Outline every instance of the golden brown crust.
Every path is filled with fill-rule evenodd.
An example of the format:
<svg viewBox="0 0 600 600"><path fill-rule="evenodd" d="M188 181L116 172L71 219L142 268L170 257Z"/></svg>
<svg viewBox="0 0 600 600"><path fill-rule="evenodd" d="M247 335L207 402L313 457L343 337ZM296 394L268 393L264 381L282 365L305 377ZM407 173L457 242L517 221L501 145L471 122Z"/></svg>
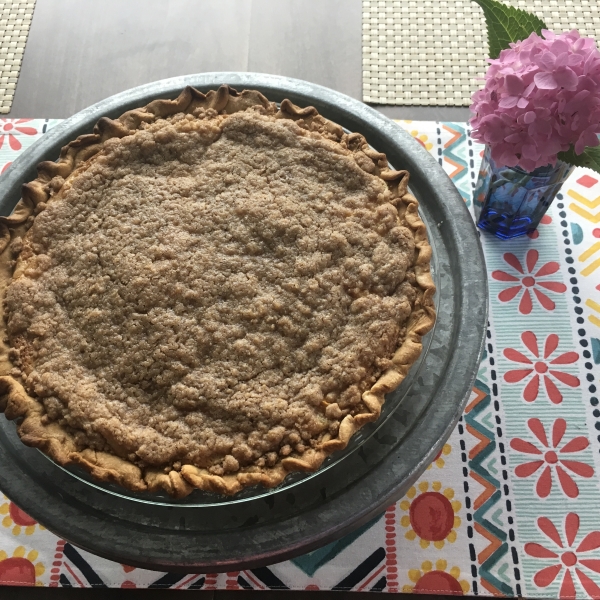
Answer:
<svg viewBox="0 0 600 600"><path fill-rule="evenodd" d="M407 190L408 172L390 170L385 155L374 151L360 134L345 134L340 126L325 119L312 107L300 108L285 99L278 110L259 92L247 90L239 93L225 85L217 90L203 94L188 86L175 100L156 100L144 107L126 112L117 119L100 118L92 134L81 136L63 147L58 161L39 163L37 179L23 186L22 199L9 217L0 217L0 293L3 297L10 280L20 277L19 265L15 271L15 256L19 254L22 236L67 178L87 167L86 162L101 151L106 140L132 135L144 123L151 123L178 113L190 114L200 109L228 115L254 107L260 107L281 119L293 120L302 128L319 134L351 152L356 164L364 171L385 181L399 216L413 232L415 245L414 270L417 294L403 341L391 359L391 364L370 389L363 393L362 400L369 412L345 415L334 438L327 433L318 448L309 448L299 457L285 457L270 468L256 468L228 475L217 475L189 463L167 472L139 467L113 454L86 449L78 451L73 437L58 424L43 418L45 410L42 404L28 394L21 383L11 373L13 366L3 318L0 323L4 330L0 347L0 410L10 419L21 419L17 432L25 444L39 448L61 465L78 464L98 479L119 484L134 491L165 491L175 497L184 497L195 488L231 495L250 485L277 486L290 471L315 471L329 454L346 447L353 434L365 424L376 420L380 415L385 395L398 387L420 354L422 336L430 330L435 320L433 297L435 289L430 271L431 250L424 225L418 214L418 202ZM337 405L330 405L329 410L335 412Z"/></svg>

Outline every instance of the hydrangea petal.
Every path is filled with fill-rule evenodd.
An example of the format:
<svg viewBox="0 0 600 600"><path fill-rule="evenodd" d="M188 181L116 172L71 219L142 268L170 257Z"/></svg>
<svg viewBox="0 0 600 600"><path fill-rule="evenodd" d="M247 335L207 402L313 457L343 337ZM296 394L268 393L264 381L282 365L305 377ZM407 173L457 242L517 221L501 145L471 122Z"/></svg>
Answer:
<svg viewBox="0 0 600 600"><path fill-rule="evenodd" d="M505 96L500 100L499 105L500 108L511 108L517 105L519 98L518 96Z"/></svg>
<svg viewBox="0 0 600 600"><path fill-rule="evenodd" d="M558 86L563 87L569 90L572 90L576 88L578 81L578 77L576 73L569 67L565 66L556 70L553 74L554 79Z"/></svg>
<svg viewBox="0 0 600 600"><path fill-rule="evenodd" d="M540 153L534 144L524 144L522 151L522 156L532 160L536 160L540 157Z"/></svg>
<svg viewBox="0 0 600 600"><path fill-rule="evenodd" d="M508 93L512 96L517 96L521 95L525 88L525 85L522 79L518 75L512 74L508 74L505 79L505 85Z"/></svg>
<svg viewBox="0 0 600 600"><path fill-rule="evenodd" d="M569 51L569 44L563 40L559 38L554 41L551 46L549 50L557 56L558 56Z"/></svg>
<svg viewBox="0 0 600 600"><path fill-rule="evenodd" d="M555 68L556 58L555 54L548 49L540 54L537 60L538 64L542 67L549 70L553 70Z"/></svg>

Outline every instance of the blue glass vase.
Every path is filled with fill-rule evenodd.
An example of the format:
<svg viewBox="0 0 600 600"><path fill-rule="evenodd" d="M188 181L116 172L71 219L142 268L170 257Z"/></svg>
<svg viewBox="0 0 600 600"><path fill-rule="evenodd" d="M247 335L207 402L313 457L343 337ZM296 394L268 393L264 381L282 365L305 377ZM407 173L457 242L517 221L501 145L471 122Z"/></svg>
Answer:
<svg viewBox="0 0 600 600"><path fill-rule="evenodd" d="M571 164L558 160L555 166L549 165L527 172L518 167L498 166L492 158L490 148L486 146L474 195L474 206L478 227L503 239L510 239L534 231L560 189L574 168Z"/></svg>

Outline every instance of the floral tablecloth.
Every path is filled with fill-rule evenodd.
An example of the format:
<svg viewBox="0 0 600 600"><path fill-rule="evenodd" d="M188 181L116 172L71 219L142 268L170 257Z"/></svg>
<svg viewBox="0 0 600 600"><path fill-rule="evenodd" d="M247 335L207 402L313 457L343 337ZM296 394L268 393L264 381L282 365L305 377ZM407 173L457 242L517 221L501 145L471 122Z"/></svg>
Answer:
<svg viewBox="0 0 600 600"><path fill-rule="evenodd" d="M490 319L485 352L471 396L460 423L438 456L408 494L375 520L341 540L293 560L263 568L223 574L185 575L147 571L104 560L72 546L45 530L6 498L0 501L0 584L80 587L339 590L575 598L600 598L600 409L598 382L600 367L600 175L577 168L534 234L507 243L482 234L490 284ZM400 122L439 162L453 180L469 208L483 148L471 140L466 123ZM0 120L0 168L3 172L15 157L59 121L38 119Z"/></svg>

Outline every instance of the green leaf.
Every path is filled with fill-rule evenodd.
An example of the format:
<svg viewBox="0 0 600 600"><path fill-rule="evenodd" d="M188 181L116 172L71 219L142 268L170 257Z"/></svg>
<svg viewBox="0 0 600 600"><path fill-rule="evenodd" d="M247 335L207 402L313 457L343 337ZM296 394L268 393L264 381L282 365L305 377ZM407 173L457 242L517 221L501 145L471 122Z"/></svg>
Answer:
<svg viewBox="0 0 600 600"><path fill-rule="evenodd" d="M483 9L488 31L489 55L493 59L497 58L503 49L509 48L509 43L526 39L533 31L540 35L542 29L548 29L544 22L535 15L514 7L505 5L495 0L473 0Z"/></svg>
<svg viewBox="0 0 600 600"><path fill-rule="evenodd" d="M594 147L587 147L582 154L579 155L575 154L573 146L568 151L559 153L558 158L563 161L578 167L586 167L600 174L600 146Z"/></svg>

